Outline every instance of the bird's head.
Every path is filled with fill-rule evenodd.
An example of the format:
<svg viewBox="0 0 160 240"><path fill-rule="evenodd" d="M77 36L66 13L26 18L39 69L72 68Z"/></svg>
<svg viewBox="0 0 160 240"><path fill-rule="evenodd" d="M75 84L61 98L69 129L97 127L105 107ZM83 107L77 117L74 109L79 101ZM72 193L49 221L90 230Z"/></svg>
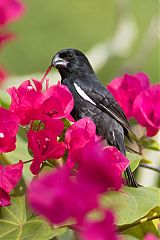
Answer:
<svg viewBox="0 0 160 240"><path fill-rule="evenodd" d="M53 67L57 68L62 77L72 73L73 74L78 74L81 72L89 71L89 70L93 71L93 70L86 56L80 51L76 49L71 49L64 49L55 54L55 55L52 60L52 63L51 63Z"/></svg>

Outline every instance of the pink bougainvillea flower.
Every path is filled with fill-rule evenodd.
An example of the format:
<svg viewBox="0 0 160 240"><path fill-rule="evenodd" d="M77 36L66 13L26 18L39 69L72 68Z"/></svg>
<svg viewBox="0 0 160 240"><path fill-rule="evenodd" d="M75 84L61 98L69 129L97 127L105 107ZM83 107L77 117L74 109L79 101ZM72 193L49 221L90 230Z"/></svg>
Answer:
<svg viewBox="0 0 160 240"><path fill-rule="evenodd" d="M42 177L38 180L33 180L29 188L28 195L28 199L31 206L36 212L44 216L51 222L57 224L63 222L70 217L70 211L69 211L67 202L68 196L68 190L69 192L72 184L69 175L68 169L63 167L64 168L60 168L54 172L53 172ZM43 197L42 195L43 192Z"/></svg>
<svg viewBox="0 0 160 240"><path fill-rule="evenodd" d="M128 160L118 151L114 149L116 148L111 147L112 149L111 151L107 149L103 149L100 143L90 143L83 149L82 153L76 156L76 160L79 164L79 166L77 176L78 180L81 184L83 186L87 189L90 189L87 191L93 191L97 194L103 193L112 188L116 190L120 189L122 183L122 179L121 175L123 170L128 166ZM123 168L119 168L115 163L118 162L123 162Z"/></svg>
<svg viewBox="0 0 160 240"><path fill-rule="evenodd" d="M67 146L68 149L74 150L83 148L85 145L91 141L95 141L96 137L96 127L92 120L91 119L86 117L76 122L71 126L67 129L67 131L65 135L65 142Z"/></svg>
<svg viewBox="0 0 160 240"><path fill-rule="evenodd" d="M0 153L14 151L16 147L15 142L16 144L16 135L18 131L19 121L18 117L15 114L8 110L1 107L0 108Z"/></svg>
<svg viewBox="0 0 160 240"><path fill-rule="evenodd" d="M73 167L75 163L76 156L81 154L81 150L90 142L94 142L99 140L100 139L96 134L96 127L92 120L91 119L86 117L76 122L71 126L67 129L65 136L65 142L69 151L69 156L68 154L67 162L68 166Z"/></svg>
<svg viewBox="0 0 160 240"><path fill-rule="evenodd" d="M98 208L99 204L98 199L99 201L98 195L93 191L91 191L85 187L84 187L82 183L78 181L78 178L77 181L74 185L73 183L70 190L71 195L67 197L68 204L70 215L70 217L76 219L76 221L79 225L83 221L87 214L93 210ZM75 209L73 206L75 205ZM71 197L72 199L69 198ZM74 204L76 203L76 205ZM68 193L69 195L69 192Z"/></svg>
<svg viewBox="0 0 160 240"><path fill-rule="evenodd" d="M136 119L138 122L140 124L145 127L146 127L147 131L147 136L153 136L159 131L160 127L160 84L156 84L149 87L149 88L141 92L136 98L134 102L133 109L133 114Z"/></svg>
<svg viewBox="0 0 160 240"><path fill-rule="evenodd" d="M34 84L32 84L30 80L27 80L21 84L18 88L13 87L9 89L8 90L9 95L10 94L12 102L11 101L10 110L13 112L20 118L20 122L22 125L26 125L29 124L30 121L35 119L39 119L39 108L44 98L42 93L39 87L39 82L34 81Z"/></svg>
<svg viewBox="0 0 160 240"><path fill-rule="evenodd" d="M149 233L145 236L144 240L158 240L160 238L157 238L154 234L150 233Z"/></svg>
<svg viewBox="0 0 160 240"><path fill-rule="evenodd" d="M39 179L33 181L29 189L28 196L29 201L33 209L38 213L44 216L51 222L56 224L61 223L73 217L78 224L82 224L87 214L94 209L97 209L99 206L99 198L100 194L104 193L110 189L115 189L117 190L121 187L122 179L114 165L106 165L106 161L110 160L106 160L106 156L103 152L100 144L96 143L91 143L85 146L82 151L80 162L80 166L74 175L71 175L72 171L66 165L62 167ZM78 155L76 159L80 158Z"/></svg>
<svg viewBox="0 0 160 240"><path fill-rule="evenodd" d="M62 223L68 219L72 218L77 219L82 219L87 212L91 210L97 206L97 200L95 196L93 198L81 189L79 189L74 179L70 175L70 171L65 167L63 167L43 177L39 180L35 180L31 183L28 194L28 197L30 204L35 211L40 214L47 218L51 223L57 224ZM41 196L43 191L43 197Z"/></svg>
<svg viewBox="0 0 160 240"><path fill-rule="evenodd" d="M11 111L15 112L20 119L21 125L25 125L29 124L31 120L46 120L50 118L57 119L64 118L69 116L74 104L72 95L67 88L61 85L55 85L49 88L46 91L42 92L42 83L32 78L32 83L28 80L24 82L20 85L18 89L14 87L8 89L8 93L10 94L12 101L10 108Z"/></svg>
<svg viewBox="0 0 160 240"><path fill-rule="evenodd" d="M117 148L110 146L106 146L108 147L103 148L103 153L105 157L106 155L106 164L110 165L111 168L111 164L113 168L117 168L119 172L119 173L121 176L124 171L128 166L130 162L129 161Z"/></svg>
<svg viewBox="0 0 160 240"><path fill-rule="evenodd" d="M52 118L67 118L69 115L70 117L70 112L72 111L74 104L73 97L72 95L66 86L62 85L61 86L59 82L57 85L52 86L49 88L44 92L44 96L45 100L42 106L42 112L46 114L48 116Z"/></svg>
<svg viewBox="0 0 160 240"><path fill-rule="evenodd" d="M113 215L110 211L106 210L104 214L104 218L103 219L99 221L87 220L84 221L83 225L79 226L78 229L83 240L118 240L118 238L116 235L116 228L114 224L114 219Z"/></svg>
<svg viewBox="0 0 160 240"><path fill-rule="evenodd" d="M65 115L63 110L64 110L60 99L59 99L53 95L53 96L50 97L44 101L41 107L41 109L40 109L43 114L48 117L51 118L57 119L65 117Z"/></svg>
<svg viewBox="0 0 160 240"><path fill-rule="evenodd" d="M4 166L0 165L0 188L4 190L5 192L10 193L18 183L22 175L23 167L23 162L21 161L18 162L20 163L9 165Z"/></svg>
<svg viewBox="0 0 160 240"><path fill-rule="evenodd" d="M40 167L43 161L48 160L58 159L64 155L65 150L65 146L63 142L58 142L57 140L57 136L53 134L51 130L41 130L37 132L32 130L31 129L28 133L28 146L32 151L34 156L33 161L30 168L32 173L36 175L37 174L39 173Z"/></svg>
<svg viewBox="0 0 160 240"><path fill-rule="evenodd" d="M9 165L4 166L0 165L0 206L2 207L10 205L10 198L9 193L13 190L20 180L22 175L23 166L23 162L21 161L18 162L20 163Z"/></svg>
<svg viewBox="0 0 160 240"><path fill-rule="evenodd" d="M133 117L132 107L135 99L140 92L149 87L149 79L147 75L144 73L140 72L132 75L126 74L121 77L118 77L113 80L107 85L107 89L111 92L117 101L124 111L127 117L128 118Z"/></svg>
<svg viewBox="0 0 160 240"><path fill-rule="evenodd" d="M59 119L53 119L49 118L49 119L46 120L48 121L44 121L45 125L45 130L46 130L50 131L53 135L60 136L62 133L64 129L64 123Z"/></svg>
<svg viewBox="0 0 160 240"><path fill-rule="evenodd" d="M65 167L62 167L55 171L42 177L42 178L38 180L34 180L31 184L28 193L28 197L31 207L38 213L42 215L48 219L51 223L57 224L62 223L68 219L73 218L78 219L82 219L87 212L97 207L97 201L96 196L92 197L83 189L80 189L76 182L76 179L73 179L70 174L69 169ZM43 196L41 195L43 191Z"/></svg>
<svg viewBox="0 0 160 240"><path fill-rule="evenodd" d="M69 90L66 86L60 84L60 83L59 81L57 85L54 85L47 89L47 90L44 95L45 95L46 99L47 99L52 96L54 96L61 100L62 104L62 105L64 109L65 114L67 114L67 113L72 111L74 104L72 95Z"/></svg>
<svg viewBox="0 0 160 240"><path fill-rule="evenodd" d="M0 3L0 26L2 26L16 20L21 17L25 10L24 4L19 0L1 0Z"/></svg>
<svg viewBox="0 0 160 240"><path fill-rule="evenodd" d="M10 201L10 197L8 193L4 190L1 188L0 189L0 207L4 207L10 205L11 204Z"/></svg>

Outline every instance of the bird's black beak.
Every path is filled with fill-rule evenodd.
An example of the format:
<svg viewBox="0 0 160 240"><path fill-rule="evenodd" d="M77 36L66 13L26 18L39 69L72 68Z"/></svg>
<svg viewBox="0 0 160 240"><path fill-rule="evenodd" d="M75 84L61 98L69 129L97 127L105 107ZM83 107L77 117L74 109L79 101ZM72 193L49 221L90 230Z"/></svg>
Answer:
<svg viewBox="0 0 160 240"><path fill-rule="evenodd" d="M51 63L53 67L57 68L58 69L63 68L67 68L67 66L69 62L65 60L60 57L58 56L60 55L57 55L52 59L52 63Z"/></svg>

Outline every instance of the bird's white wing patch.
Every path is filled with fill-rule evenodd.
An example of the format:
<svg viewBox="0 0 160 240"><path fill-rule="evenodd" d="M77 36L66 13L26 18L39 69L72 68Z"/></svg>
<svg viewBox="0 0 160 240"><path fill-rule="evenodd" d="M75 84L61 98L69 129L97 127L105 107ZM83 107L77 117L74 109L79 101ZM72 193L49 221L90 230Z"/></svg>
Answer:
<svg viewBox="0 0 160 240"><path fill-rule="evenodd" d="M93 102L91 98L89 98L85 92L75 83L74 84L75 88L78 94L84 99L88 101L94 105L95 105L97 104Z"/></svg>

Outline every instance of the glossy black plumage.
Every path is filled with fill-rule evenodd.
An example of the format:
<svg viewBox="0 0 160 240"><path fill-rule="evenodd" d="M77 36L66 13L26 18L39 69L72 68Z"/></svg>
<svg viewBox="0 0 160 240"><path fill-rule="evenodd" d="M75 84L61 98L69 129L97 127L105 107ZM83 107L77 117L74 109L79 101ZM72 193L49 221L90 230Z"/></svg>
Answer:
<svg viewBox="0 0 160 240"><path fill-rule="evenodd" d="M97 134L101 136L107 140L108 144L114 146L120 150L125 155L124 135L128 136L128 132L131 131L130 126L123 111L116 101L112 95L99 81L90 64L88 60L84 54L78 50L74 49L64 49L57 53L54 57L52 61L52 65L58 69L61 76L61 83L67 86L71 92L74 98L74 102L75 102L73 111L71 113L75 120L78 120L86 116L91 118L94 122L97 130ZM128 167L125 173L127 176L127 184L134 187L138 186L131 171L130 167Z"/></svg>

